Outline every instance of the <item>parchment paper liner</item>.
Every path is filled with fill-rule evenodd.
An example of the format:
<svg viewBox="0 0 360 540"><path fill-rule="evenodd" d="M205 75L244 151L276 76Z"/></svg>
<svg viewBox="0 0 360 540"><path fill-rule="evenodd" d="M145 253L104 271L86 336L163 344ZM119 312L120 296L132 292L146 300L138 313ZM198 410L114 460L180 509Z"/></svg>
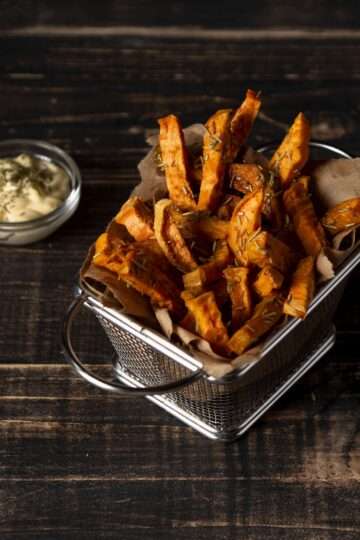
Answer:
<svg viewBox="0 0 360 540"><path fill-rule="evenodd" d="M92 245L80 273L81 280L88 290L102 301L105 306L114 307L123 313L136 318L145 325L162 331L170 340L175 336L190 349L194 357L201 361L206 372L216 378L220 378L237 368L241 368L257 361L262 348L261 343L235 359L224 358L216 354L208 342L174 323L166 309L153 309L148 299L116 278L114 274L106 269L97 267L90 262L95 249ZM326 161L315 167L312 172L314 193L313 197L323 213L342 201L355 197L360 197L360 158L350 159L339 158ZM146 141L153 147L138 165L141 181L131 193L140 197L147 201L155 201L168 195L164 173L160 171L156 163L156 157L158 137L154 135ZM333 245L317 257L317 266L319 282L326 281L334 276L334 270L360 243L357 232L360 227L354 227L333 237ZM196 152L201 146L205 129L202 124L195 124L184 129L185 142L190 152ZM245 162L266 165L266 158L249 147L243 158ZM280 329L278 325L274 331Z"/></svg>

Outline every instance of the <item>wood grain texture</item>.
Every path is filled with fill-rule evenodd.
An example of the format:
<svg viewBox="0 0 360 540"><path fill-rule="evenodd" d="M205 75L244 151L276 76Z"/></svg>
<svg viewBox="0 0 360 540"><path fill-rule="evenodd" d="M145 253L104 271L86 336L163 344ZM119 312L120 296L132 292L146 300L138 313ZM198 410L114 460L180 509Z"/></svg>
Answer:
<svg viewBox="0 0 360 540"><path fill-rule="evenodd" d="M250 3L231 0L224 0L221 4L204 0L197 0L190 2L183 0L166 1L136 0L132 2L119 2L115 0L104 0L100 3L79 0L75 3L68 0L47 2L46 0L2 0L1 5L2 11L1 28L32 27L36 25L105 26L165 26L220 28L248 28L252 29L260 27L297 28L358 28L356 17L359 4L354 0L350 0L345 3L340 0L331 1L331 7L326 0L305 0L300 7L292 2L274 2L270 0L255 0Z"/></svg>
<svg viewBox="0 0 360 540"><path fill-rule="evenodd" d="M89 245L118 208L138 179L136 165L146 151L145 136L156 128L156 118L169 112L180 113L184 124L206 119L214 109L236 105L248 86L263 91L264 107L251 141L254 145L281 138L294 113L301 109L311 118L314 138L331 142L356 155L360 146L359 118L360 62L355 2L341 3L305 2L302 10L293 10L291 3L257 2L248 5L231 2L219 5L197 1L197 7L183 2L139 2L65 3L36 1L30 10L18 2L3 2L0 87L0 138L27 137L50 140L69 151L81 167L84 186L80 208L73 218L50 238L27 248L0 248L0 441L0 539L69 540L120 538L124 540L176 538L274 540L357 540L360 535L360 411L358 342L360 335L359 270L352 275L337 315L338 340L336 347L239 442L229 445L210 442L143 399L115 398L93 389L80 380L63 361L59 341L61 317L72 296L72 286ZM98 373L110 374L105 364L111 351L94 319L84 315L76 347ZM198 33L212 29L280 29L283 33L260 39L258 34L228 35ZM186 32L155 36L154 27L172 27ZM319 41L310 32L325 28L333 32ZM302 31L301 36L286 37L285 30Z"/></svg>

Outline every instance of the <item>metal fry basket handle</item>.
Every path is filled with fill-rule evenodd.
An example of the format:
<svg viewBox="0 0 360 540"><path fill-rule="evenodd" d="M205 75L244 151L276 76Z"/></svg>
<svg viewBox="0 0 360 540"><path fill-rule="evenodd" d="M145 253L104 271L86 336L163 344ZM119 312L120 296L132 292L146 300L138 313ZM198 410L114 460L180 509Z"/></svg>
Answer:
<svg viewBox="0 0 360 540"><path fill-rule="evenodd" d="M67 311L63 321L62 334L62 347L64 355L67 360L75 369L80 376L85 380L98 388L119 394L126 394L134 396L139 396L168 393L191 384L203 375L202 369L198 369L187 376L181 379L160 385L144 387L130 387L119 382L110 382L98 377L84 366L74 349L72 342L72 331L73 323L80 310L87 298L87 294L82 294L73 300Z"/></svg>

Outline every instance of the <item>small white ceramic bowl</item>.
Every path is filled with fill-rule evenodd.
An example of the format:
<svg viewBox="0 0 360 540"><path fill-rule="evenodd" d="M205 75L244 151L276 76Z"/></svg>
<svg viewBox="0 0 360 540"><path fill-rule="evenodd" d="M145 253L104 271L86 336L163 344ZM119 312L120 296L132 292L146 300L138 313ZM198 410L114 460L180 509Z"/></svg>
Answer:
<svg viewBox="0 0 360 540"><path fill-rule="evenodd" d="M36 242L45 238L51 234L73 215L79 204L81 192L81 177L80 172L75 162L68 154L58 147L43 141L19 139L0 141L0 158L13 157L23 153L29 154L44 160L51 161L65 170L69 177L70 181L70 190L69 194L63 203L57 208L48 214L38 218L28 221L12 223L4 222L0 222L0 244L13 245L25 245Z"/></svg>

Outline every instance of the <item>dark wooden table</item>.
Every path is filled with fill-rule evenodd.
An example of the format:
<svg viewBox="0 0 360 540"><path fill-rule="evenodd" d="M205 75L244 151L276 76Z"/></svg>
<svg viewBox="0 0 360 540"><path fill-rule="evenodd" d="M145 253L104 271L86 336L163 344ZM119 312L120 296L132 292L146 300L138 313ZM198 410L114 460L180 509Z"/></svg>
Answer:
<svg viewBox="0 0 360 540"><path fill-rule="evenodd" d="M356 154L360 147L360 26L356 23L357 3L305 1L301 3L254 1L243 7L240 2L107 2L1 1L0 138L24 137L46 139L68 150L81 167L84 184L81 206L75 216L49 239L27 248L0 248L0 306L0 539L108 539L218 539L354 540L360 538L360 461L359 270L352 276L336 318L338 337L336 347L242 439L232 445L210 442L144 400L111 397L84 384L63 361L59 344L60 320L71 298L74 279L87 249L137 181L136 165L146 151L144 136L156 127L156 118L170 111L181 114L184 124L206 119L216 108L235 106L248 86L263 92L264 106L252 141L255 145L281 136L296 111L303 110L312 121L314 138L330 142ZM100 373L108 350L93 320L83 318L79 349Z"/></svg>

